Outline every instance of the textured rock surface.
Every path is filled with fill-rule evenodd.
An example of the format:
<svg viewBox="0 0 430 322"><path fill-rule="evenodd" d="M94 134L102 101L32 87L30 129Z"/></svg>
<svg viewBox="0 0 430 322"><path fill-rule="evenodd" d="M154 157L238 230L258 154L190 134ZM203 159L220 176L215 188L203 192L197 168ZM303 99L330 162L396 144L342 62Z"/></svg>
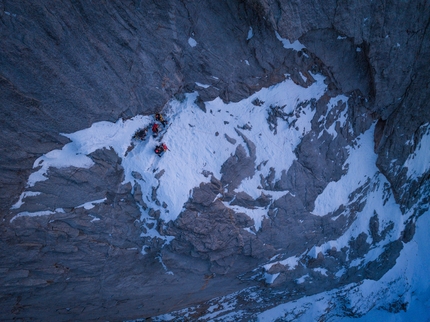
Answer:
<svg viewBox="0 0 430 322"><path fill-rule="evenodd" d="M375 112L374 118L380 118L384 124L380 141L377 147L379 167L392 184L398 201L410 205L418 185L411 191L402 186L406 179L404 174L398 172L412 150L405 143L413 138L420 126L430 120L429 100L430 96L428 89L430 69L428 51L430 44L430 6L428 1L424 0L412 3L404 2L366 1L354 4L345 2L329 1L283 1L251 0L247 2L252 6L283 36L291 40L300 39L307 48L318 56L333 74L339 88L348 91L358 90L371 101L369 109ZM393 166L392 160L396 160Z"/></svg>
<svg viewBox="0 0 430 322"><path fill-rule="evenodd" d="M1 109L5 119L0 146L2 158L1 193L3 211L9 207L25 185L24 181L37 157L54 148L58 148L67 141L58 133L69 133L89 126L96 121L105 120L115 121L120 117L130 117L140 113L151 113L161 109L173 95L187 91L199 90L204 101L219 96L226 100L239 100L263 86L271 85L283 79L286 72L294 66L293 62L284 59L283 50L272 31L267 29L240 3L219 2L212 4L170 1L166 0L155 3L136 1L119 1L106 3L54 2L33 3L24 1L3 1L0 8L2 46L0 63ZM250 25L254 25L255 35L247 42L246 37ZM196 82L213 85L208 89L197 87ZM188 39L193 38L197 43L196 47L189 46ZM245 59L252 63L247 66Z"/></svg>
<svg viewBox="0 0 430 322"><path fill-rule="evenodd" d="M404 242L410 241L414 231L414 221L408 224L400 239L389 244L378 259L359 269L352 267L339 279L334 273L368 251L372 245L366 242L366 233L348 242L349 259L345 259L345 250L330 250L329 256L305 257L295 271L276 264L269 272L280 276L269 289L253 269L278 253L285 257L302 253L311 246L341 236L365 202L361 199L325 217L312 216L315 199L331 181L337 181L343 174L348 144L379 118L375 137L378 166L390 182L397 200L407 209L414 205L428 185L428 174L405 188L406 171L402 166L423 135L423 124L430 121L429 97L430 7L428 1L386 3L382 1L341 4L334 1L216 1L210 4L194 1L125 1L91 2L47 1L39 3L5 0L0 3L0 109L3 121L0 144L1 275L0 318L5 321L14 319L65 320L117 320L158 315L253 286L262 286L259 294L273 305L286 298L293 299L367 278L378 279L392 266ZM43 192L43 196L28 197L20 211L52 210L55 216L12 219L18 212L10 209L23 190L35 160L44 153L61 147L69 140L61 135L87 127L96 121L117 119L160 110L170 98L195 90L199 92L201 104L218 96L227 101L237 101L266 86L282 81L287 72L298 85L309 86L312 79L309 70L322 73L327 77L329 91L319 101L306 102L317 112L312 120L312 128L295 151L297 159L277 182L274 173L260 180L262 188L285 195L278 199L262 194L257 200L244 193L235 193L234 188L255 171L255 146L246 136L246 128L236 130L245 141L225 163L219 179L208 173L210 181L195 188L177 221L164 223L156 212L147 211L160 235L176 236L169 246L161 248L162 242L156 238L140 238L144 229L139 208L147 209L139 186L122 185L123 175L120 158L111 150L99 150L91 154L94 166L88 170L71 168L51 170L49 182L38 182L34 191ZM348 121L353 131L337 126L334 140L323 128L336 122L335 115L320 123L320 117L326 113L328 100L341 93L348 93ZM253 220L243 213L229 210L223 202L247 208L269 207L261 231L255 232ZM393 229L391 224L378 234L380 224L376 214L369 222L369 232L375 244ZM275 30L283 37L301 41L308 49L298 52L284 49L275 35ZM269 125L276 131L277 118L286 118L294 127L294 118L274 109ZM308 273L314 282L297 285L294 280ZM91 200L103 200L90 209L78 205ZM243 309L257 310L260 303L244 302ZM328 278L312 271L314 267L326 267ZM295 289L293 293L277 297L276 292L282 289ZM339 103L333 115L339 114L346 106ZM254 37L246 39L251 25ZM149 252L145 257L141 253L142 246ZM307 75L306 83L299 73ZM411 139L414 145L404 145Z"/></svg>

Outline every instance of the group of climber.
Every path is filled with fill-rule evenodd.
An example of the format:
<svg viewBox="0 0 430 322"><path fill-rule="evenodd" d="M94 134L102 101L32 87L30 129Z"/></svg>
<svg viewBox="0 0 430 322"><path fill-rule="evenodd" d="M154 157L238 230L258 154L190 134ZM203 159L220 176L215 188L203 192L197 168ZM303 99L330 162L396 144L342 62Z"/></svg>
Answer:
<svg viewBox="0 0 430 322"><path fill-rule="evenodd" d="M156 113L155 116L155 121L152 126L151 131L152 129L152 134L154 138L158 137L159 132L161 131L160 126L157 122L161 123L163 125L163 129L167 124L168 123L160 113ZM143 141L146 137L148 133L149 127L145 127L147 128L140 129L136 131L133 137L135 139ZM155 147L154 152L160 157L168 150L167 146L165 143L161 143Z"/></svg>

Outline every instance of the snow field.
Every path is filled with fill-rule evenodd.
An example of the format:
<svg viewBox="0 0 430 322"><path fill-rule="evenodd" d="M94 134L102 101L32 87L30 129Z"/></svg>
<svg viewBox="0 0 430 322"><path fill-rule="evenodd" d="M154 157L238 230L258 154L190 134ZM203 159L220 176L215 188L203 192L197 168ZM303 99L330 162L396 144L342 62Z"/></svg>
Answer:
<svg viewBox="0 0 430 322"><path fill-rule="evenodd" d="M61 168L70 166L88 168L94 164L88 155L98 149L111 148L121 157L125 175L124 183L138 183L141 187L144 201L150 208L160 211L160 218L167 222L175 219L181 212L184 204L190 197L193 188L198 187L201 182L208 182L210 178L205 177L203 171L210 172L217 178L221 178L221 165L232 155L240 143L250 153L244 140L236 131L236 129L255 144L255 166L262 165L253 177L245 179L237 191L243 191L256 198L263 192L277 198L286 193L266 191L257 188L260 184L260 174L267 177L271 167L275 169L275 180L279 179L283 170L288 170L295 157L293 152L303 136L311 129L310 122L315 112L309 107L301 108L294 128L290 128L287 122L278 118L277 136L270 130L267 119L270 106L285 106L283 112L288 113L293 112L299 103L322 96L326 88L323 75L314 75L316 82L308 88L302 88L288 79L281 83L261 90L253 95L239 102L226 104L219 98L206 103L206 113L195 105L197 93L187 94L185 100L181 102L173 100L166 106L165 113L169 123L165 130L155 139L150 135L142 142L134 142L135 147L129 152L132 136L137 130L151 125L154 120L152 116L137 116L127 120L94 123L91 127L66 135L71 141L60 150L54 150L40 157L34 164L36 170L29 178L27 187L34 187L37 182L48 179L48 171L50 167ZM243 208L235 210L247 213L254 219L257 231L266 212L264 208L251 210ZM166 143L169 149L160 159L153 150L161 141ZM34 191L25 191L14 209L18 209L25 202L25 197L38 193ZM91 205L100 201L82 200L81 205ZM256 106L251 102L257 98L264 103L260 106ZM236 141L234 144L227 142L226 135ZM142 208L142 219L149 217ZM156 190L156 200L152 200L154 186Z"/></svg>
<svg viewBox="0 0 430 322"><path fill-rule="evenodd" d="M404 222L409 216L404 217L391 192L387 192L388 182L376 167L376 155L373 149L373 140L374 124L372 127L356 139L356 145L350 147L349 156L345 162L349 171L336 182L330 182L325 189L316 199L313 214L323 216L335 211L342 205L346 206L357 200L350 198L351 193L359 187L368 187L364 190L364 198L365 204L363 210L356 214L356 219L339 239L328 241L320 245L316 245L300 256L293 256L283 260L270 263L263 266L267 273L274 264L279 264L290 267L297 264L300 258L307 256L317 258L319 253L325 255L328 250L335 249L339 251L344 247L349 247L350 238L356 238L363 232L368 235L367 242L373 243L369 226L370 219L376 212L379 222L379 234L391 223L392 228L384 239L380 241L370 249L363 258L355 259L350 266L363 266L369 262L377 259L384 250L383 246L399 238L404 228ZM342 267L336 274L339 278L345 271ZM363 193L358 196L363 198ZM271 279L272 284L276 279Z"/></svg>
<svg viewBox="0 0 430 322"><path fill-rule="evenodd" d="M394 267L390 270L378 281L370 280L364 280L362 284L356 285L350 285L334 290L320 293L312 296L304 297L293 302L285 303L259 314L256 321L263 322L282 320L287 320L296 314L295 321L300 322L315 321L326 315L327 321L339 321L339 316L343 322L360 322L383 321L395 322L408 321L428 321L430 317L430 281L428 277L428 267L430 267L430 254L427 249L428 237L428 228L430 224L430 211L426 211L416 222L416 232L412 241L404 245ZM391 303L399 301L407 303L407 311L389 312L380 308L388 309ZM342 311L345 307L338 302L345 302L354 311L357 316L353 318L345 317Z"/></svg>

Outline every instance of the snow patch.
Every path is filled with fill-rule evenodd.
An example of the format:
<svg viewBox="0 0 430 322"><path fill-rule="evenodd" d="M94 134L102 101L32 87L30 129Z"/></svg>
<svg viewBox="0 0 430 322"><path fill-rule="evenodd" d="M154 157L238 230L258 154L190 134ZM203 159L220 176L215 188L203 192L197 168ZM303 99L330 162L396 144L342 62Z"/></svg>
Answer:
<svg viewBox="0 0 430 322"><path fill-rule="evenodd" d="M198 43L197 42L194 38L190 37L189 36L188 43L191 47L195 47Z"/></svg>
<svg viewBox="0 0 430 322"><path fill-rule="evenodd" d="M407 167L407 177L412 180L416 180L424 174L430 170L430 124L427 123L420 127L424 128L425 133L422 137L414 152L410 155L404 164L404 167Z"/></svg>
<svg viewBox="0 0 430 322"><path fill-rule="evenodd" d="M89 210L95 207L95 205L103 202L108 199L104 198L102 199L96 200L87 202L83 204L76 207L77 208L82 208L82 207L87 210Z"/></svg>
<svg viewBox="0 0 430 322"><path fill-rule="evenodd" d="M268 284L272 284L275 280L280 274L281 273L271 274L265 273L264 278L265 278L265 282Z"/></svg>
<svg viewBox="0 0 430 322"><path fill-rule="evenodd" d="M378 172L379 172L376 166L376 160L377 156L374 151L373 146L373 137L375 124L373 124L371 128L361 135L356 139L357 145L349 148L349 155L345 163L345 166L349 165L349 171L336 182L330 182L321 194L316 199L314 209L312 213L317 216L323 216L335 211L339 208L339 206L347 204L349 201L349 195L360 186L361 183L367 178L371 178Z"/></svg>
<svg viewBox="0 0 430 322"><path fill-rule="evenodd" d="M10 208L13 209L17 209L21 207L24 203L23 199L24 200L27 197L36 196L40 194L40 192L30 191L26 191L21 194L19 200Z"/></svg>
<svg viewBox="0 0 430 322"><path fill-rule="evenodd" d="M303 45L297 40L292 43L287 39L281 37L278 32L275 31L275 32L277 39L281 41L283 45L284 48L288 49L292 49L298 51L307 48Z"/></svg>
<svg viewBox="0 0 430 322"><path fill-rule="evenodd" d="M10 221L11 224L15 219L16 219L20 217L32 217L45 216L57 213L64 213L64 211L62 208L58 208L54 211L47 211L49 210L44 211L30 212L24 211L26 212L21 212L14 216Z"/></svg>
<svg viewBox="0 0 430 322"><path fill-rule="evenodd" d="M211 85L204 84L197 82L195 82L196 85L200 87L205 88L205 89L211 86Z"/></svg>
<svg viewBox="0 0 430 322"><path fill-rule="evenodd" d="M247 37L246 40L249 40L254 36L253 29L251 26L248 31Z"/></svg>

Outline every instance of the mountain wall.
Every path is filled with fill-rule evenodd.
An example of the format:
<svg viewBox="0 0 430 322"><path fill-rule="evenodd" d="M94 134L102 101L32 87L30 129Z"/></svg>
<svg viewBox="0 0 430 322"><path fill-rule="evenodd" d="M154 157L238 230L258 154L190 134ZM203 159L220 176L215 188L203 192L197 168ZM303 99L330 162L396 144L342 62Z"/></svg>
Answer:
<svg viewBox="0 0 430 322"><path fill-rule="evenodd" d="M0 317L4 320L124 319L159 315L261 284L253 269L281 252L286 257L306 252L310 247L341 236L364 207L364 197L325 217L317 217L312 214L317 196L333 181L338 181L346 172L343 165L348 156L348 146L375 122L374 143L378 166L403 213L416 209L399 237L385 245L381 263L375 261L360 269L351 268L342 278L319 279L319 286L308 284L290 298L330 289L366 278L378 279L393 266L404 242L410 241L414 232L414 218L422 214L428 201L425 196L430 174L426 172L414 180L409 179L405 163L416 150L430 122L430 63L430 2L422 0L411 2L366 1L358 3L330 1L270 1L260 0L203 2L163 0L159 1L4 1L0 1L0 109L3 122L0 142L1 278ZM274 201L260 232L244 232L252 220L243 213L229 211L225 201L248 208L270 206L273 200L235 193L235 188L247 177L256 173L254 143L248 139L246 128L236 132L244 141L224 163L221 178L208 173L210 181L194 188L193 193L177 220L167 223L160 220L158 213L147 208L139 185L124 184L123 160L111 149L101 149L89 154L94 164L89 170L73 167L49 170L49 181L39 182L36 186L41 195L28 194L20 210L30 213L63 208L53 219L45 217L14 218L19 212L12 207L20 202L36 158L71 141L61 133L70 133L90 127L95 122L125 120L139 114L148 115L162 110L171 99L183 100L186 93L198 92L197 105L205 111L205 103L219 97L225 102L237 102L266 87L279 83L289 76L298 86L309 87L314 81L312 74L325 75L328 91L318 100L306 102L296 112L309 107L316 113L310 131L294 151L297 159L275 182L275 174L261 179L266 190L295 192ZM335 270L361 256L390 233L390 226L380 233L378 216L369 221L373 242L368 244L363 234L348 243L352 256L347 260L340 250L332 250L332 257L303 258L303 268L291 273L279 265L269 272L281 276L274 288L261 287L261 295L278 304L275 293L283 288L296 288L290 281L318 265ZM337 137L332 139L323 129L336 121L326 115L330 99L342 94L348 96L348 105L336 105L336 114L348 110L348 127L336 129ZM147 222L140 222L142 208L155 218L157 232L176 237L167 248L160 239L140 235L151 228ZM275 109L267 122L275 128L278 119L293 122L294 116ZM299 51L284 49L280 37L301 43L307 48ZM84 201L103 200L90 210L80 206ZM97 228L90 224L91 219L103 218ZM370 189L370 184L353 193L357 195ZM251 302L246 309L257 310L255 303ZM166 266L175 273L166 275ZM347 214L335 221L339 214Z"/></svg>

